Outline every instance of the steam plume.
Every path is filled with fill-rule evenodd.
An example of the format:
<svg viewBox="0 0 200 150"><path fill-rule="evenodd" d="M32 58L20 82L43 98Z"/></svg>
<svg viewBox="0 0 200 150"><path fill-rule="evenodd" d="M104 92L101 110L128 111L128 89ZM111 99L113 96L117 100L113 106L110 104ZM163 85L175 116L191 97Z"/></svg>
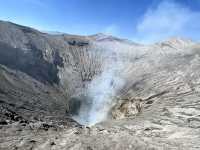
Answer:
<svg viewBox="0 0 200 150"><path fill-rule="evenodd" d="M125 61L122 57L123 55L119 53L118 54L119 50L117 50L113 47L108 47L108 44L106 47L102 47L103 54L105 59L104 60L101 74L93 78L93 79L89 84L86 91L85 95L86 99L82 101L81 108L80 106L79 114L73 118L79 121L79 123L90 126L102 121L106 120L112 107L116 102L114 97L115 97L118 91L122 88L125 83L125 79L122 72L125 70L125 66L127 66L126 62ZM127 50L127 47L120 46L122 52L124 48Z"/></svg>

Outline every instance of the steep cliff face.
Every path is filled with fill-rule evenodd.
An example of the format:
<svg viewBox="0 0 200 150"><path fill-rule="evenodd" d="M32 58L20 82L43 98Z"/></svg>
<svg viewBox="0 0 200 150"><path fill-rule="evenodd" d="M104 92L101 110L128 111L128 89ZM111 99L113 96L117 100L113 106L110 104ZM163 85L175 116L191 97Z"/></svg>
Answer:
<svg viewBox="0 0 200 150"><path fill-rule="evenodd" d="M61 85L66 88L71 86L71 90L73 86L79 86L80 82L88 81L96 74L97 70L99 64L95 64L98 62L98 55L95 54L97 48L92 46L92 38L88 37L75 36L71 35L64 34L60 35L52 35L40 32L31 28L26 27L7 22L0 22L0 50L1 64L13 69L19 70L26 73L37 80L46 83Z"/></svg>
<svg viewBox="0 0 200 150"><path fill-rule="evenodd" d="M2 65L1 70L1 89L3 98L1 99L2 103L7 103L13 106L14 108L18 109L18 102L21 108L25 107L30 107L30 110L34 111L38 114L41 114L36 110L45 109L47 114L51 112L52 113L57 111L61 114L65 114L68 107L67 100L71 94L67 87L73 88L74 81L68 83L68 80L71 81L70 77L74 78L76 79L78 75L74 74L78 60L76 60L76 49L81 51L84 47L88 47L88 41L81 37L76 36L58 35L49 35L27 27L22 26L7 22L0 22L0 64ZM66 74L63 78L62 73L67 68L69 68L68 74ZM60 108L54 108L54 106L60 106ZM8 70L12 70L10 74ZM73 68L70 71L70 67ZM76 82L80 82L77 79ZM11 91L14 91L13 95ZM24 113L25 116L28 113Z"/></svg>
<svg viewBox="0 0 200 150"><path fill-rule="evenodd" d="M33 149L102 149L151 149L180 149L199 149L200 115L200 107L199 103L200 97L200 45L189 40L178 38L173 38L166 41L150 45L141 45L125 40L102 34L98 34L90 36L79 36L64 34L51 34L43 33L31 28L22 26L7 22L0 22L0 122L1 126L0 133L0 148L5 149L12 149L16 147L26 150L27 146ZM90 126L100 122L104 122L89 128L83 128L70 119L71 117L80 123ZM16 129L15 133L9 134L8 132ZM40 134L34 134L40 129ZM16 135L20 137L15 139Z"/></svg>

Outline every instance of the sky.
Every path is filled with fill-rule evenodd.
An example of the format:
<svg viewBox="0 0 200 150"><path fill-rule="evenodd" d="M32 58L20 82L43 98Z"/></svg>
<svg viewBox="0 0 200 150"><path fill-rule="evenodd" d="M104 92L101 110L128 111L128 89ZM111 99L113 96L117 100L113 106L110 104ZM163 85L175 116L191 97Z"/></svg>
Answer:
<svg viewBox="0 0 200 150"><path fill-rule="evenodd" d="M57 31L71 34L88 35L99 33L103 33L129 39L141 43L150 43L165 40L172 37L181 37L191 39L196 41L200 41L200 0L0 0L0 20L10 21L19 24L32 27L42 31Z"/></svg>

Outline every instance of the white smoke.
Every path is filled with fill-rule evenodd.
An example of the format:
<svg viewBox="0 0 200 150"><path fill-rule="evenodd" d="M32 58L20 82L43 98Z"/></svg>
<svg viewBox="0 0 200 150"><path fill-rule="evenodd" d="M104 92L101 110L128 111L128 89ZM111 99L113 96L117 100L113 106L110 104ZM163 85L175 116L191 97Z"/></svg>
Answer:
<svg viewBox="0 0 200 150"><path fill-rule="evenodd" d="M89 112L88 121L90 125L92 125L98 122L100 122L106 120L108 114L111 108L114 104L115 103L113 98L116 94L117 91L124 85L124 81L123 78L120 77L120 64L115 64L115 65L111 63L107 69L103 71L101 75L96 77L91 83L89 87L89 95L92 99L92 106L90 111Z"/></svg>
<svg viewBox="0 0 200 150"><path fill-rule="evenodd" d="M90 83L87 88L86 97L88 97L88 99L83 102L79 111L79 115L74 117L75 120L84 125L90 126L103 121L107 119L110 111L113 106L115 105L116 101L115 101L117 93L124 85L126 81L125 78L124 73L128 65L127 64L127 60L129 59L124 59L124 57L128 58L122 54L124 53L129 54L128 52L130 47L132 51L133 46L128 47L127 45L125 46L114 45L113 42L111 47L107 45L107 44L102 47L103 54L105 59L104 60L101 74L93 78L93 79ZM101 46L103 45L101 42Z"/></svg>

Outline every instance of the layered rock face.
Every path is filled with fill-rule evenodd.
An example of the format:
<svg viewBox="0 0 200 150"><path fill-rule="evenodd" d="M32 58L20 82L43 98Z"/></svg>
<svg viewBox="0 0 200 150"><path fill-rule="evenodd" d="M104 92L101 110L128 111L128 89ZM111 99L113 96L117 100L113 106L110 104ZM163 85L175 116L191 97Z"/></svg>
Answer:
<svg viewBox="0 0 200 150"><path fill-rule="evenodd" d="M0 149L120 149L199 149L200 131L200 44L191 41L179 38L175 38L162 42L151 45L141 45L125 40L101 34L89 36L77 36L65 34L54 35L43 33L31 28L22 26L7 22L0 22ZM90 127L82 126L79 123L86 125L94 125Z"/></svg>

